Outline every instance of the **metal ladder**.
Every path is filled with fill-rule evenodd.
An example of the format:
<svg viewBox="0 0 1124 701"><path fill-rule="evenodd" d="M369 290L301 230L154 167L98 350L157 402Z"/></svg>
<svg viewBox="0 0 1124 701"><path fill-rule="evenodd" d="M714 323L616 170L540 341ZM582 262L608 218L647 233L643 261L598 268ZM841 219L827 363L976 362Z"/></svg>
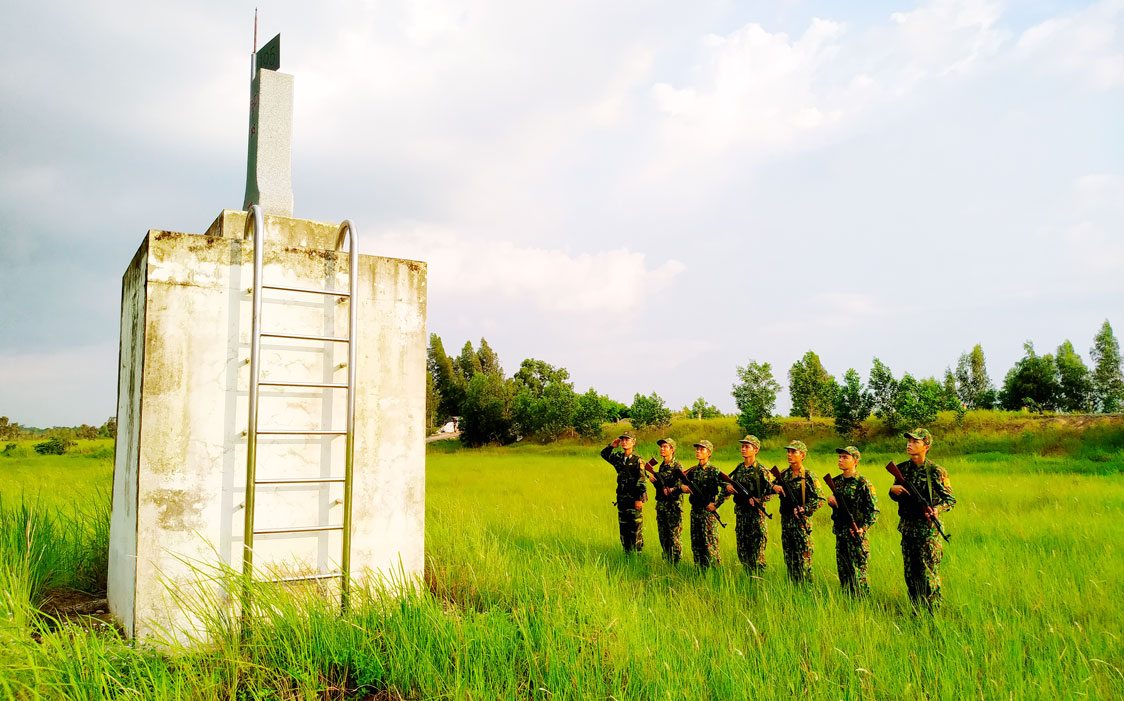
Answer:
<svg viewBox="0 0 1124 701"><path fill-rule="evenodd" d="M305 533L342 530L342 552L340 571L270 579L269 583L341 579L341 608L346 612L350 603L351 536L355 411L358 268L358 254L355 227L347 219L340 225L335 249L342 252L344 240L348 238L348 292L263 284L264 215L259 205L252 205L248 213L243 239L253 241L252 329L250 362L249 417L247 432L247 461L245 495L242 612L245 617L252 606L253 556L254 536L261 534ZM344 488L343 507L343 523L339 525L317 525L282 528L254 529L256 487L260 485L304 484L342 483ZM346 441L344 477L335 477L257 479L257 438L262 435L317 436L344 436ZM294 430L258 427L258 402L260 386L279 387L342 389L346 391L346 430L328 429ZM289 381L261 381L260 376L261 338L290 339L342 343L348 346L347 383L334 383ZM348 336L344 337L261 331L262 290L270 290L346 298L349 308Z"/></svg>

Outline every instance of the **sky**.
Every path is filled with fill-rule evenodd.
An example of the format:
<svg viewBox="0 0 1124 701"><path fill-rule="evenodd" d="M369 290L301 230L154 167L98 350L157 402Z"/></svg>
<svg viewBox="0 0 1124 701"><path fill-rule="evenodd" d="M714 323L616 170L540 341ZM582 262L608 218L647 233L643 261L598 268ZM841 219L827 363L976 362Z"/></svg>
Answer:
<svg viewBox="0 0 1124 701"><path fill-rule="evenodd" d="M149 229L202 233L222 209L240 209L244 188L254 7L259 7L259 44L281 32L281 71L296 76L292 155L295 217L356 223L363 253L427 261L429 326L451 354L484 336L511 374L527 356L568 368L579 393L591 387L623 402L656 391L675 409L702 397L729 412L737 366L768 361L783 387L790 365L811 349L837 378L853 366L865 377L877 356L897 374L938 375L979 342L997 384L1031 339L1041 354L1069 339L1087 360L1093 336L1106 319L1124 333L1124 0L1093 2L939 0L882 2L474 1L100 3L14 0L0 30L0 413L27 426L98 424L115 413L121 276Z"/></svg>

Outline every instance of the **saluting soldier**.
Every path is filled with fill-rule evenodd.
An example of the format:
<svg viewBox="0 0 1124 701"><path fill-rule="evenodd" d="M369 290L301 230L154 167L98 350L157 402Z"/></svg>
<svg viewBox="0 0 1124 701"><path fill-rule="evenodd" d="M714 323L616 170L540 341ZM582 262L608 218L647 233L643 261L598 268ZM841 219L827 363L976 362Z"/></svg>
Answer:
<svg viewBox="0 0 1124 701"><path fill-rule="evenodd" d="M930 507L909 493L903 485L897 484L891 487L890 498L898 503L899 525L904 565L905 580L910 600L916 607L923 602L932 613L942 604L941 584L939 569L944 549L935 524L939 513L949 510L956 504L948 474L945 469L929 460L927 456L932 444L932 434L922 427L902 434L907 439L906 451L910 459L897 465L904 478L920 491Z"/></svg>
<svg viewBox="0 0 1124 701"><path fill-rule="evenodd" d="M729 477L751 495L746 497L736 492L733 486L727 485L727 492L732 494L735 507L735 532L739 561L751 572L758 572L766 566L767 521L764 512L758 507L774 496L772 475L756 460L761 444L759 439L753 435L746 435L740 442L743 461L730 472Z"/></svg>
<svg viewBox="0 0 1124 701"><path fill-rule="evenodd" d="M786 448L789 467L782 472L774 487L774 491L780 495L780 505L782 532L782 546L787 570L791 579L800 582L811 578L813 549L811 517L824 501L814 473L804 468L803 462L807 455L807 447L802 441L793 440Z"/></svg>
<svg viewBox="0 0 1124 701"><path fill-rule="evenodd" d="M875 488L858 470L861 453L854 445L836 449L838 456L838 466L842 474L834 480L834 492L827 500L834 510L832 516L834 533L836 537L836 558L838 575L843 589L853 594L869 595L867 568L869 556L868 530L876 521L879 511Z"/></svg>
<svg viewBox="0 0 1124 701"><path fill-rule="evenodd" d="M656 476L649 478L656 487L656 513L659 538L664 558L672 564L678 564L681 558L682 502L683 491L681 481L676 471L682 469L681 463L675 459L676 441L671 438L664 438L657 441L662 461Z"/></svg>
<svg viewBox="0 0 1124 701"><path fill-rule="evenodd" d="M647 498L646 481L641 459L634 453L635 441L633 434L627 430L601 451L601 457L612 465L617 473L616 502L621 543L626 553L641 552L644 544L642 530L642 507ZM622 451L613 452L618 446Z"/></svg>
<svg viewBox="0 0 1124 701"><path fill-rule="evenodd" d="M689 501L691 505L691 544L695 563L702 569L721 565L718 539L718 535L715 529L717 509L727 497L727 493L718 476L718 470L709 461L714 446L706 439L694 444L698 464L687 473L690 480L699 490L685 489L690 494Z"/></svg>

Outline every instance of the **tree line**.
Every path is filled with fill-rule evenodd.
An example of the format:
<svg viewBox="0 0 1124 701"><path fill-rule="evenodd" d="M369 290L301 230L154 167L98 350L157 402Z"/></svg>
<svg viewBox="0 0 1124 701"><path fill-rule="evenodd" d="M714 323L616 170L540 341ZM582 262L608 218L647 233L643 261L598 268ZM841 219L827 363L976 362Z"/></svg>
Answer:
<svg viewBox="0 0 1124 701"><path fill-rule="evenodd" d="M1038 355L1031 341L1024 343L1024 355L1006 374L1001 388L997 389L988 375L985 355L979 343L959 357L954 369L948 366L941 381L934 377L918 379L907 373L898 378L875 356L865 385L855 368L847 369L839 383L823 366L819 356L810 350L788 370L788 383L792 404L791 417L834 417L836 431L845 436L859 436L864 422L872 413L895 430L931 423L939 411L994 410L1081 413L1116 413L1124 410L1124 372L1119 344L1107 319L1095 336L1089 354L1093 367L1088 367L1067 338L1053 354ZM779 425L773 413L779 387L769 364L751 361L747 366L737 368L738 379L732 391L739 410L738 423L746 430L763 436L777 432Z"/></svg>
<svg viewBox="0 0 1124 701"><path fill-rule="evenodd" d="M483 337L476 349L469 340L455 357L447 354L440 336L431 333L427 353L427 424L436 427L452 417L459 417L462 441L474 446L490 443L505 444L527 438L547 443L571 431L585 438L601 437L602 423L629 419L636 428L670 425L672 414L664 400L654 392L649 395L636 394L631 405L616 401L591 388L581 395L576 392L567 369L533 358L524 359L515 373L507 377L497 355ZM718 410L700 398L689 410L709 416Z"/></svg>
<svg viewBox="0 0 1124 701"><path fill-rule="evenodd" d="M46 429L22 426L17 422L12 421L6 416L0 416L0 440L9 441L41 437L56 438L72 441L77 439L90 440L101 438L115 438L117 431L116 417L110 417L99 427L83 424L73 427L54 427Z"/></svg>

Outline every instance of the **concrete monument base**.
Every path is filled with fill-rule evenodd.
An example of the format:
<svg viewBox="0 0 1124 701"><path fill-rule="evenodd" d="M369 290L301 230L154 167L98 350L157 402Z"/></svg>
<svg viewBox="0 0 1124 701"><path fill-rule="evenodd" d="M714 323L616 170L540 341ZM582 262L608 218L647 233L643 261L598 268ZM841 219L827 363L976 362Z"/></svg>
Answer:
<svg viewBox="0 0 1124 701"><path fill-rule="evenodd" d="M110 609L130 637L169 636L183 640L198 634L198 622L178 601L221 565L241 572L251 324L252 243L242 239L246 213L224 210L204 235L149 231L123 278L118 413L108 585ZM423 571L426 271L423 262L360 255L358 311L352 574L358 584L420 577ZM334 251L337 225L267 215L265 219L264 276L267 284L347 291L348 254ZM262 436L258 438L257 478L343 477L344 438L331 436ZM341 483L258 486L255 527L278 528L342 523ZM261 387L258 429L343 429L347 393L338 389ZM261 380L346 383L347 344L320 341L264 339L261 358ZM263 298L262 329L286 333L345 337L348 326L348 302L335 297L266 290ZM263 573L310 574L338 569L342 544L341 531L256 536L254 566ZM239 594L215 583L208 595L235 608Z"/></svg>

